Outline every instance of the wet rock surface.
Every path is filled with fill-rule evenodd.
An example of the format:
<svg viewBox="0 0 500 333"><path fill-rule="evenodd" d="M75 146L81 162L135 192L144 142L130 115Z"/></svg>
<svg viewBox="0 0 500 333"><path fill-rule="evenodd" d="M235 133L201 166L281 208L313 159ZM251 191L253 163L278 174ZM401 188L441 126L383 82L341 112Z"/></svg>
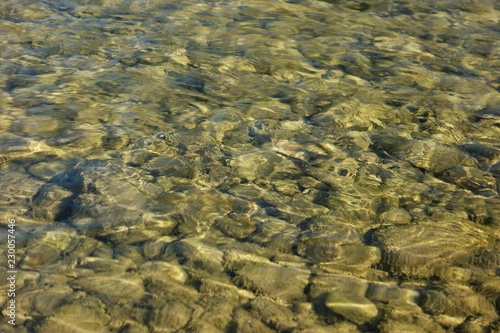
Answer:
<svg viewBox="0 0 500 333"><path fill-rule="evenodd" d="M342 292L337 291L327 294L325 301L325 305L334 312L341 315L346 319L355 323L361 324L366 322L378 315L377 307L365 297L347 292Z"/></svg>
<svg viewBox="0 0 500 333"><path fill-rule="evenodd" d="M1 332L453 332L495 332L500 330L500 156L497 4L492 1L397 2L313 1L214 3L143 1L44 1L6 0L0 12L0 32L6 38L0 49L0 218L2 244L7 244L8 219L16 219L16 327L0 324ZM8 290L6 256L0 266L0 289ZM0 298L2 317L7 318L6 292Z"/></svg>

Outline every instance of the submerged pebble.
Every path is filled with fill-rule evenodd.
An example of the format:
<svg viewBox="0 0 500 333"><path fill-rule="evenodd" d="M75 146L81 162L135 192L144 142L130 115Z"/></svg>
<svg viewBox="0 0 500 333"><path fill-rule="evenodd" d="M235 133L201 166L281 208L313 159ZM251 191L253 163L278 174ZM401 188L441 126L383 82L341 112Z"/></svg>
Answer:
<svg viewBox="0 0 500 333"><path fill-rule="evenodd" d="M191 240L187 239L179 242L175 242L166 247L164 257L166 258L173 255L177 257L187 266L201 269L210 273L223 272L223 252L195 240Z"/></svg>
<svg viewBox="0 0 500 333"><path fill-rule="evenodd" d="M84 298L75 300L71 303L60 307L56 313L43 321L40 328L40 332L46 333L53 332L58 332L62 331L67 332L89 332L101 333L108 332L107 324L108 324L111 318L105 313L103 304L96 298L91 296L83 297Z"/></svg>
<svg viewBox="0 0 500 333"><path fill-rule="evenodd" d="M310 273L306 270L298 268L283 267L278 265L272 264L265 265L261 264L248 265L236 271L236 283L242 287L251 290L258 294L262 294L288 302L296 301L305 298L304 289L306 287Z"/></svg>
<svg viewBox="0 0 500 333"><path fill-rule="evenodd" d="M296 327L298 325L294 319L294 313L286 307L273 302L265 298L259 297L250 302L250 306L253 312L257 314L267 326L273 329L281 331L284 330L290 330Z"/></svg>
<svg viewBox="0 0 500 333"><path fill-rule="evenodd" d="M73 207L73 200L75 197L74 193L58 185L49 183L42 187L33 198L32 208L29 214L37 219L43 219L49 221L55 221L62 220L71 215Z"/></svg>
<svg viewBox="0 0 500 333"><path fill-rule="evenodd" d="M381 263L387 271L405 276L415 276L428 277L433 276L438 268L452 265L459 258L462 251L469 251L481 245L489 237L477 229L475 233L473 228L464 229L462 225L456 222L443 221L394 226L379 229L375 234L375 242L382 246L382 258Z"/></svg>
<svg viewBox="0 0 500 333"><path fill-rule="evenodd" d="M124 274L120 276L104 274L97 274L92 276L79 278L75 282L71 283L75 286L84 290L98 294L104 302L119 303L134 302L139 300L144 294L144 288L142 280L130 274Z"/></svg>
<svg viewBox="0 0 500 333"><path fill-rule="evenodd" d="M341 315L348 320L359 324L364 323L377 316L378 314L378 310L374 304L366 298L362 296L343 291L335 291L327 294L325 301L325 305L334 312Z"/></svg>

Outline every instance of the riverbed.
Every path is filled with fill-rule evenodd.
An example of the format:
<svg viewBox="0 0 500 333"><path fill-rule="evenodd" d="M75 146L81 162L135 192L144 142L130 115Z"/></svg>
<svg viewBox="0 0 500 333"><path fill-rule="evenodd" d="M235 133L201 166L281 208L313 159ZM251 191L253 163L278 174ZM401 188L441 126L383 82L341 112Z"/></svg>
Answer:
<svg viewBox="0 0 500 333"><path fill-rule="evenodd" d="M1 332L109 332L132 333L167 332L495 332L500 330L500 38L498 2L492 1L347 1L343 0L235 1L56 0L52 1L4 0L0 10L0 249L0 302L2 310ZM11 275L15 275L15 295L10 295ZM8 306L15 300L14 320Z"/></svg>

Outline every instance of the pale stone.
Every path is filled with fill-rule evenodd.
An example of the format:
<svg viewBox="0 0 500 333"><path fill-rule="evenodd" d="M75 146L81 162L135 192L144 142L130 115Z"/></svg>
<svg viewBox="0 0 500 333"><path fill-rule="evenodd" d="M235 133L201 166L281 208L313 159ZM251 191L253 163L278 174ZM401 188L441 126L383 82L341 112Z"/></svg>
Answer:
<svg viewBox="0 0 500 333"><path fill-rule="evenodd" d="M334 312L341 315L347 319L355 323L361 324L366 322L378 315L378 311L375 305L371 301L364 297L356 294L348 293L344 291L337 290L329 293L326 298L325 305Z"/></svg>

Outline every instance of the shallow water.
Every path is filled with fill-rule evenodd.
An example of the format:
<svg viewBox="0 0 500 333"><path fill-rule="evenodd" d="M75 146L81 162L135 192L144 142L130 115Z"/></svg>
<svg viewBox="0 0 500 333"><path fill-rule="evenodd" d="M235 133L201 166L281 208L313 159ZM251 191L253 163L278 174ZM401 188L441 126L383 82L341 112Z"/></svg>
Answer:
<svg viewBox="0 0 500 333"><path fill-rule="evenodd" d="M0 9L0 214L2 249L7 249L8 220L16 220L16 327L8 323L9 290L7 252L0 259L1 332L375 332L500 332L500 100L499 7L495 1L258 1L49 1L5 0Z"/></svg>

